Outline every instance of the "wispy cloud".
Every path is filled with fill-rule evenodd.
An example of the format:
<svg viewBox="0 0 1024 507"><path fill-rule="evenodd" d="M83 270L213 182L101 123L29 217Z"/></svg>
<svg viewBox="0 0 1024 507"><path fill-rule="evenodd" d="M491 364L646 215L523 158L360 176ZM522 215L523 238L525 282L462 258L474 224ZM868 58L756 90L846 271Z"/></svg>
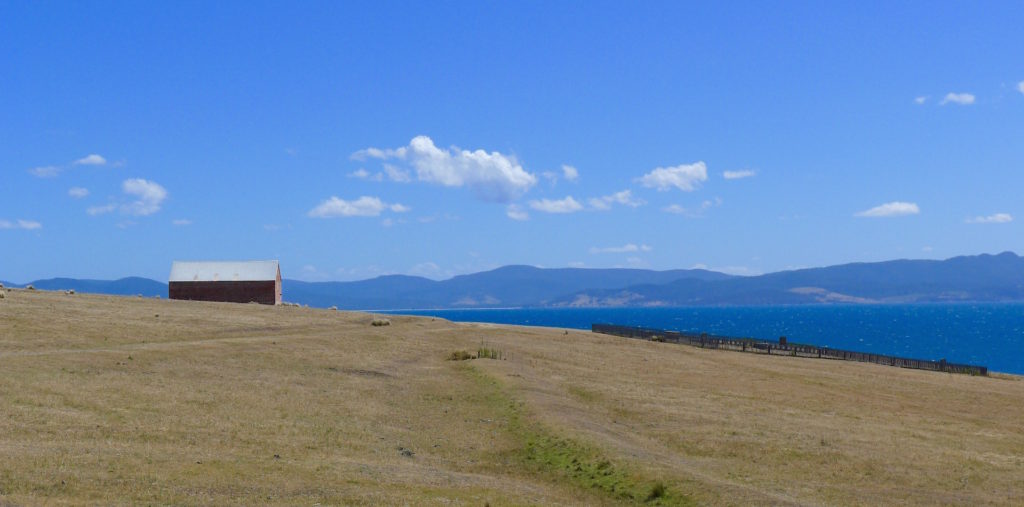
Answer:
<svg viewBox="0 0 1024 507"><path fill-rule="evenodd" d="M959 105L972 105L975 101L975 95L968 93L953 93L951 92L944 96L939 105L945 105L951 103Z"/></svg>
<svg viewBox="0 0 1024 507"><path fill-rule="evenodd" d="M90 207L85 211L91 216L95 216L104 214L112 212L117 209L117 204L107 204L109 205L95 206Z"/></svg>
<svg viewBox="0 0 1024 507"><path fill-rule="evenodd" d="M579 174L577 169L570 165L566 165L562 164L560 172L552 171L545 171L540 174L540 176L547 180L552 188L556 186L560 178L562 178L569 182L577 182Z"/></svg>
<svg viewBox="0 0 1024 507"><path fill-rule="evenodd" d="M722 175L724 179L728 180L732 180L741 179L752 177L756 175L756 171L750 170L737 170L735 171L724 171Z"/></svg>
<svg viewBox="0 0 1024 507"><path fill-rule="evenodd" d="M703 160L692 164L684 164L668 168L659 167L646 174L637 180L644 186L650 188L655 188L660 191L666 191L674 187L687 192L693 191L703 182L707 180L707 169Z"/></svg>
<svg viewBox="0 0 1024 507"><path fill-rule="evenodd" d="M162 202L167 198L168 194L165 188L155 182L150 181L143 179L127 179L122 184L122 191L126 194L136 199L121 207L122 212L127 214L139 216L145 216L153 214L157 212L161 209Z"/></svg>
<svg viewBox="0 0 1024 507"><path fill-rule="evenodd" d="M573 166L569 165L562 165L561 170L562 168L563 178L567 181L574 182L578 179L579 175L578 169Z"/></svg>
<svg viewBox="0 0 1024 507"><path fill-rule="evenodd" d="M387 204L377 197L363 196L355 200L348 201L332 196L308 212L308 216L316 218L357 217L376 217L386 210L394 212L409 212L410 208L401 204Z"/></svg>
<svg viewBox="0 0 1024 507"><path fill-rule="evenodd" d="M89 195L89 190L85 188L81 187L73 187L68 190L68 195L74 198L83 198Z"/></svg>
<svg viewBox="0 0 1024 507"><path fill-rule="evenodd" d="M467 187L483 200L507 203L521 196L537 183L537 177L525 170L515 157L496 152L462 150L454 146L447 149L438 148L429 137L420 135L412 139L409 145L394 149L367 148L352 154L352 159L363 160L369 158L398 161L409 164L414 171L418 180L450 187Z"/></svg>
<svg viewBox="0 0 1024 507"><path fill-rule="evenodd" d="M636 244L630 243L622 246L608 247L593 247L588 251L592 254L615 253L626 253L645 252L649 252L653 250L652 247L645 244L638 245Z"/></svg>
<svg viewBox="0 0 1024 507"><path fill-rule="evenodd" d="M42 224L39 221L20 219L12 221L0 219L0 229L11 229L34 230L42 228Z"/></svg>
<svg viewBox="0 0 1024 507"><path fill-rule="evenodd" d="M661 209L667 213L683 215L692 218L700 218L704 216L706 211L716 206L721 206L722 200L717 197L713 200L704 200L697 209L686 208L678 204L672 204Z"/></svg>
<svg viewBox="0 0 1024 507"><path fill-rule="evenodd" d="M529 202L530 209L547 213L572 213L582 210L583 206L571 196L566 196L565 198L557 200L546 199L534 200Z"/></svg>
<svg viewBox="0 0 1024 507"><path fill-rule="evenodd" d="M511 219L519 221L524 221L529 219L529 213L516 204L509 204L506 209L506 215Z"/></svg>
<svg viewBox="0 0 1024 507"><path fill-rule="evenodd" d="M89 154L89 155L74 161L72 165L106 165L107 161L104 157L98 154Z"/></svg>
<svg viewBox="0 0 1024 507"><path fill-rule="evenodd" d="M371 173L364 168L361 168L355 171L354 171L347 174L348 177L358 179L370 181L376 181L378 182L383 181L383 173L378 172L376 173Z"/></svg>
<svg viewBox="0 0 1024 507"><path fill-rule="evenodd" d="M176 226L185 226L192 225L192 221L188 219L174 219L173 221L172 219L172 224Z"/></svg>
<svg viewBox="0 0 1024 507"><path fill-rule="evenodd" d="M62 170L60 167L54 166L42 166L38 167L35 167L28 170L31 175L41 178L53 178L59 175Z"/></svg>
<svg viewBox="0 0 1024 507"><path fill-rule="evenodd" d="M927 96L919 96L914 99L915 104L920 105L924 105L928 98Z"/></svg>
<svg viewBox="0 0 1024 507"><path fill-rule="evenodd" d="M409 172L401 169L390 164L384 164L384 170L389 180L396 182L405 183L412 181L411 177Z"/></svg>
<svg viewBox="0 0 1024 507"><path fill-rule="evenodd" d="M1012 215L1005 213L997 213L987 216L978 216L966 219L964 223L975 224L989 224L1008 223L1013 221Z"/></svg>
<svg viewBox="0 0 1024 507"><path fill-rule="evenodd" d="M891 217L913 215L919 214L920 210L917 204L908 202L894 201L895 202L886 203L854 214L857 217L867 217L872 218Z"/></svg>
<svg viewBox="0 0 1024 507"><path fill-rule="evenodd" d="M602 210L610 210L613 204L619 204L632 207L638 207L646 204L645 200L633 197L631 190L627 189L610 195L595 198L591 198L588 202L593 209Z"/></svg>
<svg viewBox="0 0 1024 507"><path fill-rule="evenodd" d="M1020 81L1017 85L1017 89L1020 93L1024 94L1024 81Z"/></svg>

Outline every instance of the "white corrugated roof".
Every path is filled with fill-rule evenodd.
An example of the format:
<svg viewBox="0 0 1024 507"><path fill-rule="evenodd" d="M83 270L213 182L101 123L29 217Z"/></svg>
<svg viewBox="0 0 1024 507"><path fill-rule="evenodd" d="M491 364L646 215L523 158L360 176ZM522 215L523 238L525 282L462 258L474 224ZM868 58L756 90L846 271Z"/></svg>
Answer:
<svg viewBox="0 0 1024 507"><path fill-rule="evenodd" d="M266 261L173 261L169 282L206 281L263 281L276 280L280 263L276 260Z"/></svg>

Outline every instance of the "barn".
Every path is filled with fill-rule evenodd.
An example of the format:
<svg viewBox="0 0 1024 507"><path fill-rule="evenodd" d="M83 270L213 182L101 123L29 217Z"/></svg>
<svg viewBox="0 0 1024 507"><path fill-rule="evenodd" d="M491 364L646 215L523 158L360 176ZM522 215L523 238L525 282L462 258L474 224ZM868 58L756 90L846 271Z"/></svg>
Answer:
<svg viewBox="0 0 1024 507"><path fill-rule="evenodd" d="M207 262L185 261L173 261L169 281L169 299L246 303L253 302L270 305L280 304L282 300L282 288L280 268L277 260L261 261Z"/></svg>

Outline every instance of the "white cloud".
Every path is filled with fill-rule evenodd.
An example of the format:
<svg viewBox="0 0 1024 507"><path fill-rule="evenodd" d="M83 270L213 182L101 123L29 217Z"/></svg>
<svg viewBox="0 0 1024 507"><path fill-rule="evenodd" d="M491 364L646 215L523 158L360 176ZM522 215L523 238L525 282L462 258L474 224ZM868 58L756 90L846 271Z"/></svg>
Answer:
<svg viewBox="0 0 1024 507"><path fill-rule="evenodd" d="M406 183L412 180L409 172L396 167L390 164L384 164L384 169L388 179L395 182Z"/></svg>
<svg viewBox="0 0 1024 507"><path fill-rule="evenodd" d="M89 195L89 190L85 188L81 187L73 187L68 190L68 195L74 198L83 198Z"/></svg>
<svg viewBox="0 0 1024 507"><path fill-rule="evenodd" d="M369 173L365 168L361 168L357 170L352 172L347 175L348 177L370 181L376 181L378 182L383 181L383 174L378 172L379 173Z"/></svg>
<svg viewBox="0 0 1024 507"><path fill-rule="evenodd" d="M353 160L365 160L368 158L372 158L384 160L390 158L403 158L407 148L400 148L396 150L384 150L372 147L355 152L351 157Z"/></svg>
<svg viewBox="0 0 1024 507"><path fill-rule="evenodd" d="M348 201L332 196L308 212L308 216L316 218L351 217L377 217L384 211L388 209L394 212L403 212L411 209L401 204L387 204L377 197L364 196L352 201Z"/></svg>
<svg viewBox="0 0 1024 507"><path fill-rule="evenodd" d="M695 209L689 209L677 204L672 204L663 208L662 211L669 213L682 215L693 218L703 217L706 211L717 206L721 206L722 202L721 198L717 197L713 200L706 200L702 201L699 207Z"/></svg>
<svg viewBox="0 0 1024 507"><path fill-rule="evenodd" d="M571 268L583 268L586 266L584 262L580 261L571 261L567 263L567 266Z"/></svg>
<svg viewBox="0 0 1024 507"><path fill-rule="evenodd" d="M735 171L723 171L723 178L727 180L731 180L747 178L755 176L756 172L752 170L739 170Z"/></svg>
<svg viewBox="0 0 1024 507"><path fill-rule="evenodd" d="M571 196L567 196L559 200L543 199L529 201L529 207L535 210L547 213L572 213L582 210L583 206Z"/></svg>
<svg viewBox="0 0 1024 507"><path fill-rule="evenodd" d="M34 176L41 178L52 178L57 176L61 172L61 168L56 166L42 166L29 169L28 172Z"/></svg>
<svg viewBox="0 0 1024 507"><path fill-rule="evenodd" d="M920 213L919 207L914 203L895 201L877 206L867 210L856 213L855 216L860 217L869 217L873 218L882 217L890 217L911 215L915 215Z"/></svg>
<svg viewBox="0 0 1024 507"><path fill-rule="evenodd" d="M14 221L4 220L0 220L0 229L14 229L31 230L40 229L42 226L41 222L30 220L19 219Z"/></svg>
<svg viewBox="0 0 1024 507"><path fill-rule="evenodd" d="M468 187L482 199L496 202L509 202L521 196L537 183L537 177L525 171L514 157L495 152L461 150L456 147L445 149L438 148L428 136L418 136L413 138L408 146L395 149L368 148L352 154L354 159L376 158L383 160L400 160L409 163L415 171L417 180L452 187Z"/></svg>
<svg viewBox="0 0 1024 507"><path fill-rule="evenodd" d="M193 223L191 220L187 219L174 219L173 221L172 219L172 224L176 226L187 226L192 224Z"/></svg>
<svg viewBox="0 0 1024 507"><path fill-rule="evenodd" d="M633 197L631 191L627 189L613 194L601 197L589 199L588 203L595 209L600 210L607 210L611 208L613 204L620 204L632 207L638 207L647 204L645 200Z"/></svg>
<svg viewBox="0 0 1024 507"><path fill-rule="evenodd" d="M945 105L949 103L952 103L960 105L972 105L975 101L975 95L968 93L953 93L949 93L941 100L940 105Z"/></svg>
<svg viewBox="0 0 1024 507"><path fill-rule="evenodd" d="M529 214L519 206L515 204L509 204L506 210L506 215L510 218L514 220L520 221L524 221L529 219Z"/></svg>
<svg viewBox="0 0 1024 507"><path fill-rule="evenodd" d="M105 165L108 161L100 155L96 154L90 154L73 162L74 165Z"/></svg>
<svg viewBox="0 0 1024 507"><path fill-rule="evenodd" d="M108 205L88 207L86 211L88 215L94 216L108 213L113 211L118 207L114 204L108 204Z"/></svg>
<svg viewBox="0 0 1024 507"><path fill-rule="evenodd" d="M143 179L127 179L122 184L122 191L130 196L136 197L136 200L122 206L121 209L123 213L140 216L150 215L159 211L162 203L168 195L166 189L157 183Z"/></svg>
<svg viewBox="0 0 1024 507"><path fill-rule="evenodd" d="M707 170L704 161L699 161L693 164L684 164L666 168L658 167L637 180L644 186L650 188L656 188L660 191L666 191L674 187L687 192L695 190L700 183L707 180Z"/></svg>
<svg viewBox="0 0 1024 507"><path fill-rule="evenodd" d="M1014 221L1012 215L1005 213L998 213L987 216L979 216L967 219L964 223L975 224L984 224L1007 223Z"/></svg>
<svg viewBox="0 0 1024 507"><path fill-rule="evenodd" d="M645 244L638 245L631 243L617 247L593 247L589 250L591 254L612 253L622 253L645 252L650 252L653 248Z"/></svg>
<svg viewBox="0 0 1024 507"><path fill-rule="evenodd" d="M1024 94L1024 81L1022 81L1017 84L1017 89L1020 93Z"/></svg>
<svg viewBox="0 0 1024 507"><path fill-rule="evenodd" d="M915 104L922 105L927 101L928 97L926 96L919 96L914 99Z"/></svg>
<svg viewBox="0 0 1024 507"><path fill-rule="evenodd" d="M573 182L577 180L579 175L578 170L574 166L568 165L562 165L563 178L567 181Z"/></svg>

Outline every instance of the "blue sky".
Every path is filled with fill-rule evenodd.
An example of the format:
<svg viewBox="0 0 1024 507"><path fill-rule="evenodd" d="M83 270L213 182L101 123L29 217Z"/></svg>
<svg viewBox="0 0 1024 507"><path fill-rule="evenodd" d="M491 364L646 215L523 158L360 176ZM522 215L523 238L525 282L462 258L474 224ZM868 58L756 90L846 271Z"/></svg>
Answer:
<svg viewBox="0 0 1024 507"><path fill-rule="evenodd" d="M0 278L17 282L57 276L112 278L134 275L165 279L172 259L280 259L285 278L350 281L395 272L439 278L506 265L672 268L704 267L743 274L848 262L1024 251L1024 57L1024 9L1014 2L894 2L861 6L851 2L734 2L719 4L548 2L411 3L151 2L0 3Z"/></svg>

